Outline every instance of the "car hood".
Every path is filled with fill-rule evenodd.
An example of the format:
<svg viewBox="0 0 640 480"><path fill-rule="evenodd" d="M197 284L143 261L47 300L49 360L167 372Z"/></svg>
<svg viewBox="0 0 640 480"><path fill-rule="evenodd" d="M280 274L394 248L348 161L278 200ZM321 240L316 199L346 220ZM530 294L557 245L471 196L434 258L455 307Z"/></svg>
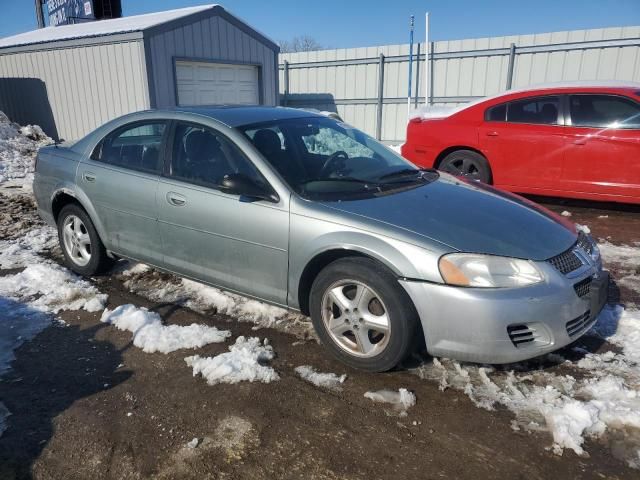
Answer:
<svg viewBox="0 0 640 480"><path fill-rule="evenodd" d="M438 180L420 187L369 199L337 202L324 202L325 206L374 222L380 227L384 224L386 229L400 229L447 245L454 250L537 260L546 260L570 248L575 242L577 237L574 225L556 214L523 198L485 185L467 182L442 173Z"/></svg>

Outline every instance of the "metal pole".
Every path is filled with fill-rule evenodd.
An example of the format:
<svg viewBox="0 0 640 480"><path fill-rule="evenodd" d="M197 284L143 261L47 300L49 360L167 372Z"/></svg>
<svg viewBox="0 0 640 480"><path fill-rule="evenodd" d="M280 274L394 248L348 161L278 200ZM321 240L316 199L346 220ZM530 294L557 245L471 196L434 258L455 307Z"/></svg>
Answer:
<svg viewBox="0 0 640 480"><path fill-rule="evenodd" d="M429 48L430 44L429 39L430 21L430 17L429 12L426 12L425 17L425 45L426 49L425 56L425 64L426 68L425 77L425 105L429 105L431 94L430 88L432 72L431 65L431 61L433 58L433 47ZM431 57L429 54L431 49Z"/></svg>
<svg viewBox="0 0 640 480"><path fill-rule="evenodd" d="M377 101L376 134L376 139L381 141L382 122L383 106L384 84L384 64L385 58L382 52L379 56L378 71L378 97Z"/></svg>
<svg viewBox="0 0 640 480"><path fill-rule="evenodd" d="M509 90L512 88L513 75L514 69L515 57L516 51L516 47L515 43L511 43L510 48L508 68L507 74L506 89Z"/></svg>
<svg viewBox="0 0 640 480"><path fill-rule="evenodd" d="M420 42L417 43L416 64L416 89L414 97L414 108L418 108L419 96L420 73L420 62L421 46Z"/></svg>
<svg viewBox="0 0 640 480"><path fill-rule="evenodd" d="M35 0L35 8L37 20L38 28L43 28L45 27L44 16L42 5L42 0Z"/></svg>
<svg viewBox="0 0 640 480"><path fill-rule="evenodd" d="M407 115L409 116L411 109L412 82L412 74L413 52L413 45L414 23L414 17L415 16L411 15L410 20L410 36L409 47L410 45L409 54L409 63L408 82L407 105Z"/></svg>
<svg viewBox="0 0 640 480"><path fill-rule="evenodd" d="M288 102L289 88L289 63L286 59L284 62L284 91L283 106L287 106Z"/></svg>
<svg viewBox="0 0 640 480"><path fill-rule="evenodd" d="M428 66L429 80L428 84L429 88L428 93L428 104L433 106L434 91L433 87L435 83L434 78L434 66L435 58L434 56L435 42L430 42L429 47L430 52Z"/></svg>

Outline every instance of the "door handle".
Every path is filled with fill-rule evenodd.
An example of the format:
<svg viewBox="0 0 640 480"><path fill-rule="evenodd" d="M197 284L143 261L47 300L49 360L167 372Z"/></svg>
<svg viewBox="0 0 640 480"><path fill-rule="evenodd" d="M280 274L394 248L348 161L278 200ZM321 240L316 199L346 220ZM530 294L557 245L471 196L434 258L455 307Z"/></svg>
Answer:
<svg viewBox="0 0 640 480"><path fill-rule="evenodd" d="M84 172L82 176L85 181L88 182L92 183L95 182L96 178L95 174L92 172L87 172L89 171L85 172Z"/></svg>
<svg viewBox="0 0 640 480"><path fill-rule="evenodd" d="M586 145L587 141L586 138L579 138L572 143L575 145Z"/></svg>
<svg viewBox="0 0 640 480"><path fill-rule="evenodd" d="M166 196L168 203L175 206L184 206L186 203L186 198L183 196L174 192L168 192Z"/></svg>
<svg viewBox="0 0 640 480"><path fill-rule="evenodd" d="M499 136L498 132L494 131L490 131L486 132L487 137L488 136L490 136L494 137Z"/></svg>

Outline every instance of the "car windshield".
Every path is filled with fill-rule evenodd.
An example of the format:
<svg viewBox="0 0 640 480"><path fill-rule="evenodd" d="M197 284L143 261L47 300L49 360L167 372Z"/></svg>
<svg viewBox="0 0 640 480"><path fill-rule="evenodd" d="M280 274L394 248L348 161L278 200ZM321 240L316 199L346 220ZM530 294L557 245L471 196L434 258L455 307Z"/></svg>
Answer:
<svg viewBox="0 0 640 480"><path fill-rule="evenodd" d="M364 133L342 122L322 117L277 120L244 127L240 129L253 143L257 149L283 177L293 190L305 198L320 200L344 200L392 194L401 190L418 187L437 178L437 173L420 169Z"/></svg>

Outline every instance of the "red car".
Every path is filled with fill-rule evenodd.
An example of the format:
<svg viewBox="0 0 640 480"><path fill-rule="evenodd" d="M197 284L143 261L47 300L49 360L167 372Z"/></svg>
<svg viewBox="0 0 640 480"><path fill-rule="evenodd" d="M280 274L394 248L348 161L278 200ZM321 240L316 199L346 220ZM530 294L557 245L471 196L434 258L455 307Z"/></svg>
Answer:
<svg viewBox="0 0 640 480"><path fill-rule="evenodd" d="M406 142L402 148L402 155L417 165L431 167L494 185L513 192L640 204L640 84L589 84L557 84L510 92L451 109L425 108L409 121Z"/></svg>

